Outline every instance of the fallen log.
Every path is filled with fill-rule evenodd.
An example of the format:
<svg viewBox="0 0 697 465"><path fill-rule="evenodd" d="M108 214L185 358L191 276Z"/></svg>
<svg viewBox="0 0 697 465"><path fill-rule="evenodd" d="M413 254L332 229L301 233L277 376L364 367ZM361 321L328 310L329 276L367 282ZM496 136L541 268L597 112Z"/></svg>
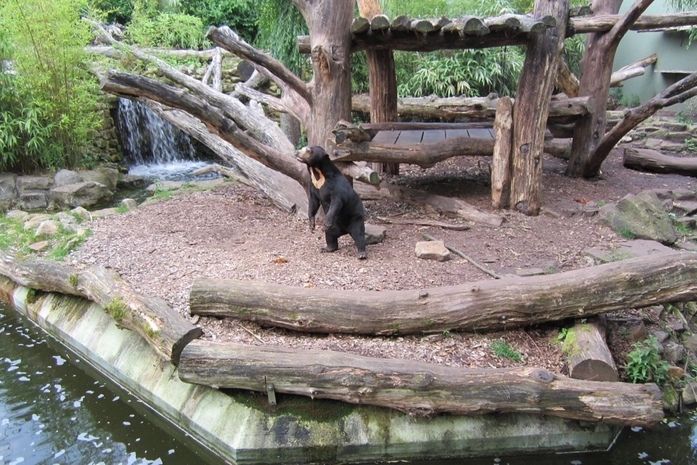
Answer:
<svg viewBox="0 0 697 465"><path fill-rule="evenodd" d="M624 151L623 165L627 168L657 173L671 173L697 177L697 159L692 157L684 157L670 156L654 150L648 149L626 148Z"/></svg>
<svg viewBox="0 0 697 465"><path fill-rule="evenodd" d="M202 330L188 322L162 299L140 295L133 291L130 285L113 272L97 265L82 271L60 263L43 260L19 260L0 251L0 274L20 285L45 292L54 292L87 298L104 308L114 319L117 326L132 330L140 334L159 356L177 366L182 348L192 340L201 336Z"/></svg>
<svg viewBox="0 0 697 465"><path fill-rule="evenodd" d="M446 367L416 361L372 358L320 350L296 350L279 347L261 347L230 343L218 343L200 340L191 343L184 349L178 371L180 379L185 382L224 388L243 389L265 392L271 386L275 392L338 400L350 403L383 406L418 415L427 415L443 412L462 415L519 412L553 416L584 421L601 421L616 425L653 426L663 419L661 393L655 384L608 383L576 380L560 376L541 368L474 370Z"/></svg>
<svg viewBox="0 0 697 465"><path fill-rule="evenodd" d="M619 374L612 355L607 345L605 335L606 328L604 319L599 318L586 322L578 322L567 331L564 341L563 351L565 355L570 377L585 380L619 382Z"/></svg>
<svg viewBox="0 0 697 465"><path fill-rule="evenodd" d="M414 225L421 226L428 226L439 227L443 229L462 231L470 229L469 225L463 224L456 224L424 219L390 218L392 217L376 217L380 222L388 224Z"/></svg>
<svg viewBox="0 0 697 465"><path fill-rule="evenodd" d="M299 288L262 282L199 278L194 280L190 294L190 310L192 314L224 316L305 332L385 335L441 332L445 330L482 331L504 330L571 318L583 318L602 313L670 302L695 300L697 296L697 253L677 252L663 255L653 255L550 275L484 280L453 286L402 291L384 291L378 292Z"/></svg>

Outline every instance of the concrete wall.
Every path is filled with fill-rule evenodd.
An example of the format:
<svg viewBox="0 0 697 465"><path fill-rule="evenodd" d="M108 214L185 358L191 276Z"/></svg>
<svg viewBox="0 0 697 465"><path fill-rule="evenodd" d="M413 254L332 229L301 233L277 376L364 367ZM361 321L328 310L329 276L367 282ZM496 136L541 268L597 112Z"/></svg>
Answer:
<svg viewBox="0 0 697 465"><path fill-rule="evenodd" d="M670 85L685 77L686 75L697 71L697 42L688 48L687 44L689 32L683 31L642 32L629 31L621 41L615 59L613 71L640 60L654 53L658 55L657 63L646 69L646 73L642 76L625 81L621 88L624 98L631 98L637 95L642 103L653 97ZM656 0L647 10L645 14L650 15L673 13L666 0ZM689 107L689 103L684 103L669 108L675 111L685 110ZM624 1L620 13L625 12L633 2Z"/></svg>

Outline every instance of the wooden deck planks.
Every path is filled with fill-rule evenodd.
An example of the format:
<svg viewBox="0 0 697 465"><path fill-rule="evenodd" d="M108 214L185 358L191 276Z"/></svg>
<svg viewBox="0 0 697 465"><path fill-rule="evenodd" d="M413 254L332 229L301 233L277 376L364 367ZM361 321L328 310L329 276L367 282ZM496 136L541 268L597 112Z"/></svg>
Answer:
<svg viewBox="0 0 697 465"><path fill-rule="evenodd" d="M385 145L396 145L400 146L422 144L429 144L438 142L445 139L466 137L473 138L494 139L495 135L493 129L487 128L477 128L459 129L440 129L418 130L406 130L400 131L396 130L388 131L379 131L371 141L373 143Z"/></svg>

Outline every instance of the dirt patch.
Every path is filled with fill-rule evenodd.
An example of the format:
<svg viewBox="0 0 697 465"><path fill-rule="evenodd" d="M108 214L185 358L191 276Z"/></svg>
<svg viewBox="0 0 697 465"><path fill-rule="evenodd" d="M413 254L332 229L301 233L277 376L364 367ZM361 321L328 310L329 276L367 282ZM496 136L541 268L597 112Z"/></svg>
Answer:
<svg viewBox="0 0 697 465"><path fill-rule="evenodd" d="M325 242L319 228L311 234L307 220L278 210L265 198L250 188L228 182L212 191L185 191L170 200L147 202L135 211L92 221L93 235L69 259L76 264L100 264L112 268L142 294L161 297L189 319L188 292L196 277L229 278L317 288L370 291L399 290L452 285L493 278L456 255L447 263L417 259L413 247L426 233L465 253L497 274L514 274L534 268L556 273L591 265L581 252L588 247L612 248L624 240L608 228L596 225L596 217L581 212L588 202L614 202L628 194L648 189L681 188L696 190L693 178L635 172L622 167L621 150L615 150L603 165L603 175L593 181L563 177L565 162L551 157L544 160L543 189L543 214L533 218L511 211L500 212L506 219L500 228L471 223L466 231L386 223L387 235L383 243L367 246L368 261L358 261L353 243L347 235L340 240L340 250L331 254L319 253ZM205 317L195 321L203 328L205 339L300 348L326 349L367 356L418 360L450 366L476 368L537 366L561 373L562 367L558 336L561 323L496 333L478 334L450 332L416 336L366 337L337 334L305 335L228 319ZM386 180L443 195L457 196L485 211L490 211L489 158L459 157L425 170L410 165L402 166L402 176ZM365 201L369 223L380 224L378 217L422 218L455 222L427 209L397 202ZM520 361L496 355L491 343L502 340L521 355Z"/></svg>

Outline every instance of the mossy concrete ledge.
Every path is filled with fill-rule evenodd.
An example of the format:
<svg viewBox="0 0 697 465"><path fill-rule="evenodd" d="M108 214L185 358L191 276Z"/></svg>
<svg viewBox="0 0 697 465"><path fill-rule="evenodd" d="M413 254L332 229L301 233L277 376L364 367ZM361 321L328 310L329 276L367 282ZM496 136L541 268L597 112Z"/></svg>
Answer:
<svg viewBox="0 0 697 465"><path fill-rule="evenodd" d="M231 463L247 464L334 463L473 457L608 450L619 432L619 428L601 423L582 424L577 421L521 414L470 416L439 415L429 418L416 418L388 409L282 395L276 407L270 407L264 395L247 392L226 393L207 387L188 384L179 380L174 366L163 361L137 333L120 329L102 308L84 299L57 294L36 293L0 276L0 298L81 357L104 375L131 392L167 420Z"/></svg>

